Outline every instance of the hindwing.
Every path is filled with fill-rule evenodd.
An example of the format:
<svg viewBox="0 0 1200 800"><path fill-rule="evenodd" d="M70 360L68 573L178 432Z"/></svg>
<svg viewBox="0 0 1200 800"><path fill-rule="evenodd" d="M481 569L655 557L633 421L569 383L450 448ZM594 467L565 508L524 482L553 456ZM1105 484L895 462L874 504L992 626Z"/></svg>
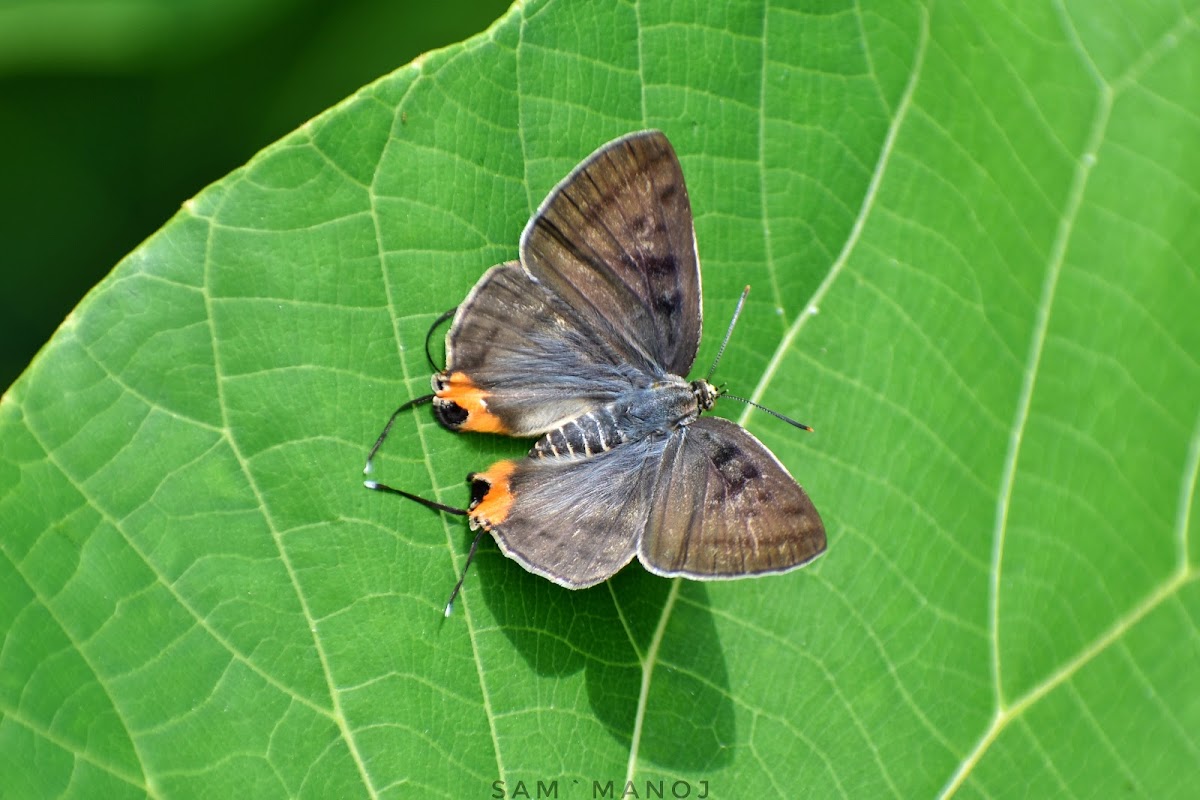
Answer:
<svg viewBox="0 0 1200 800"><path fill-rule="evenodd" d="M531 220L521 239L521 260L489 269L457 311L447 338L447 367L434 380L438 418L450 428L526 436L541 434L633 388L642 388L669 374L686 375L696 355L701 329L700 277L689 201L678 159L662 132L648 131L625 136L597 150L555 188Z"/></svg>
<svg viewBox="0 0 1200 800"><path fill-rule="evenodd" d="M772 453L746 430L728 420L707 416L679 429L671 436L652 481L655 487L651 513L637 553L646 568L660 575L707 579L732 578L787 571L806 564L825 550L826 538L824 526L810 498Z"/></svg>

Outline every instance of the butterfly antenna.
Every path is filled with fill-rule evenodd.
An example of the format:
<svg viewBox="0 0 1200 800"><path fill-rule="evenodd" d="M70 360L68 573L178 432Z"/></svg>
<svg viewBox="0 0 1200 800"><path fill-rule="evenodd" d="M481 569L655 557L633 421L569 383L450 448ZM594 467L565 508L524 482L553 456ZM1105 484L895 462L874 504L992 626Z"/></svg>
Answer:
<svg viewBox="0 0 1200 800"><path fill-rule="evenodd" d="M720 396L745 403L755 408L765 412L795 427L806 431L813 432L814 430L811 426L798 422L782 414L771 409L758 404L748 399L726 393L722 391Z"/></svg>
<svg viewBox="0 0 1200 800"><path fill-rule="evenodd" d="M403 404L394 411L370 450L363 470L364 474L371 474L373 470L373 459L387 437L395 421L400 414L408 409L431 401L436 395L430 394L409 401Z"/></svg>
<svg viewBox="0 0 1200 800"><path fill-rule="evenodd" d="M710 380L722 357L736 323L741 313L750 290L750 286L746 285L735 309L734 313L724 338L708 374L705 379ZM796 421L784 415L745 398L729 394L725 391L723 383L719 391L719 396L728 398L742 402L767 413L793 426L811 432L815 430L810 426Z"/></svg>
<svg viewBox="0 0 1200 800"><path fill-rule="evenodd" d="M432 358L430 344L433 333L439 326L454 315L457 310L456 306L441 314L433 323L427 333L425 341L425 353L430 367L436 372L441 372L445 368L437 366Z"/></svg>
<svg viewBox="0 0 1200 800"><path fill-rule="evenodd" d="M751 287L747 285L744 290L739 300L724 338L718 352L706 377L706 381L709 380L714 373L722 357L732 333L734 327L742 310Z"/></svg>
<svg viewBox="0 0 1200 800"><path fill-rule="evenodd" d="M477 548L484 532L485 531L481 528L474 539L468 553L467 559L460 576L445 606L444 612L444 616L448 618L451 614L453 609L453 604L463 585L468 568L476 553Z"/></svg>

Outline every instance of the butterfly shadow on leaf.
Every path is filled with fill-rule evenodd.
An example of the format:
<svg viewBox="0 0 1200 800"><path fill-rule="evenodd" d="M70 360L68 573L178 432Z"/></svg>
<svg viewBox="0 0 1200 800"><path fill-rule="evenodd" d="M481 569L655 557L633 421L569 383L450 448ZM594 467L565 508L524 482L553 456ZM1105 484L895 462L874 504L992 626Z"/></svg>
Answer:
<svg viewBox="0 0 1200 800"><path fill-rule="evenodd" d="M647 658L653 661L641 730L639 758L673 770L710 770L730 763L737 738L727 666L709 606L708 589L701 583L681 580L674 590L675 581L650 574L634 562L605 584L572 592L529 574L493 547L481 547L474 566L479 573L474 585L504 634L537 675L554 678L584 670L591 710L612 736L626 746L631 744ZM664 614L668 614L660 641L654 642Z"/></svg>

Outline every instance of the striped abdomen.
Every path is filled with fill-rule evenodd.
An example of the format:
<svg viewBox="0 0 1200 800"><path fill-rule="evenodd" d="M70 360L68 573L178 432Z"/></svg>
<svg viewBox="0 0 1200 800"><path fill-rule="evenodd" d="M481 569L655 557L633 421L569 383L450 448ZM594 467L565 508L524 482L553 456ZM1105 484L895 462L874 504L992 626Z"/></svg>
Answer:
<svg viewBox="0 0 1200 800"><path fill-rule="evenodd" d="M620 428L617 420L610 408L605 406L584 414L545 434L530 450L529 455L536 458L553 457L589 457L612 449L627 440L626 434Z"/></svg>

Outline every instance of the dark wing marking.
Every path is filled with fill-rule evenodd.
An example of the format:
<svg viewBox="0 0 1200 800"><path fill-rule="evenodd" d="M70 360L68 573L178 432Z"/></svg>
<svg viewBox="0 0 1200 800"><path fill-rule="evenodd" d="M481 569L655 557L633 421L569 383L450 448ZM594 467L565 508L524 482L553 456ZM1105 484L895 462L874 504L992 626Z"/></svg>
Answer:
<svg viewBox="0 0 1200 800"><path fill-rule="evenodd" d="M451 428L529 436L539 435L608 401L647 379L604 344L595 330L581 321L576 312L543 285L532 280L516 261L494 267L481 278L457 312L447 338L447 368L435 378L436 405L440 419Z"/></svg>
<svg viewBox="0 0 1200 800"><path fill-rule="evenodd" d="M681 166L666 136L654 130L624 136L598 149L553 190L523 232L520 257L527 271L592 325L621 359L651 374L687 375L696 356L701 330L701 285L691 210Z"/></svg>
<svg viewBox="0 0 1200 800"><path fill-rule="evenodd" d="M481 475L490 483L480 502L473 504L472 521L489 529L504 553L530 571L567 588L584 588L606 581L632 559L646 522L665 440L646 440L630 443L590 458L537 459L528 458L498 463Z"/></svg>
<svg viewBox="0 0 1200 800"><path fill-rule="evenodd" d="M769 450L744 429L722 418L706 417L676 431L668 440L659 472L651 476L656 488L649 519L637 555L648 570L661 575L706 579L732 578L791 570L810 561L825 550L826 539L823 524L811 500Z"/></svg>

